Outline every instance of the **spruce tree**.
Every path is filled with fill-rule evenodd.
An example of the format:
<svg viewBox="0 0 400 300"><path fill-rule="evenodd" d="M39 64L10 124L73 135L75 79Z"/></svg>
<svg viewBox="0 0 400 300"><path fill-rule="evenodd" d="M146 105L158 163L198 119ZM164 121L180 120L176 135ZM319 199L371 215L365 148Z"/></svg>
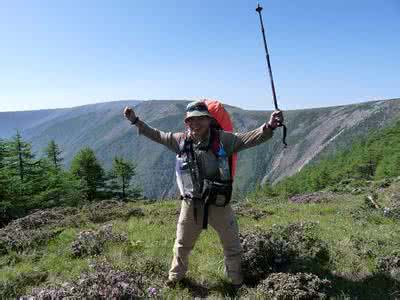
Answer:
<svg viewBox="0 0 400 300"><path fill-rule="evenodd" d="M4 162L6 155L6 142L2 139L0 139L0 168L1 170L4 166Z"/></svg>
<svg viewBox="0 0 400 300"><path fill-rule="evenodd" d="M10 139L2 142L1 151L1 155L0 182L2 186L1 190L2 198L0 205L2 211L1 222L7 222L14 218L19 217L24 215L34 206L32 202L33 196L42 189L43 178L40 168L40 161L34 159L34 156L31 150L31 144L23 140L18 130L16 135Z"/></svg>
<svg viewBox="0 0 400 300"><path fill-rule="evenodd" d="M99 191L104 185L104 171L100 163L97 159L94 152L91 148L87 147L80 150L73 159L71 165L71 173L75 176L81 179L85 184L87 188L87 199L91 201L95 199L98 195Z"/></svg>
<svg viewBox="0 0 400 300"><path fill-rule="evenodd" d="M34 156L31 150L31 144L23 140L18 130L16 134L6 145L7 155L5 160L6 166L16 174L19 178L21 182L27 181L27 177L32 173L33 166L39 162L34 162Z"/></svg>
<svg viewBox="0 0 400 300"><path fill-rule="evenodd" d="M60 169L63 159L61 156L62 152L59 147L55 142L56 141L52 140L48 143L48 145L45 149L45 153L47 157L47 159L51 162L52 166L56 169Z"/></svg>
<svg viewBox="0 0 400 300"><path fill-rule="evenodd" d="M135 170L135 166L132 161L126 160L120 157L114 157L113 162L111 173L111 177L115 182L114 186L118 188L120 192L121 198L124 199L129 195L131 191L129 189L131 178L136 174Z"/></svg>

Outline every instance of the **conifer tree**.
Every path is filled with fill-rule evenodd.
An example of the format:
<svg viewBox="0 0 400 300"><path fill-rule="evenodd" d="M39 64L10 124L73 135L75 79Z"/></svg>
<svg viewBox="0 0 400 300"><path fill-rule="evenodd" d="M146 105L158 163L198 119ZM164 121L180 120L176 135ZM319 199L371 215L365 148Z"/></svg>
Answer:
<svg viewBox="0 0 400 300"><path fill-rule="evenodd" d="M126 198L129 194L129 190L130 182L132 178L135 174L135 166L132 161L126 160L120 157L114 157L111 173L111 177L116 181L116 187L119 188L122 200Z"/></svg>
<svg viewBox="0 0 400 300"><path fill-rule="evenodd" d="M2 139L0 139L0 168L1 170L4 166L4 162L6 155L6 144L4 140Z"/></svg>
<svg viewBox="0 0 400 300"><path fill-rule="evenodd" d="M42 189L43 178L41 178L40 165L40 161L34 159L31 149L31 144L23 140L18 130L16 135L10 139L3 142L1 147L2 157L1 162L2 166L0 169L1 193L3 198L0 203L2 213L0 222L3 223L9 221L14 218L24 215L29 209L33 208L32 199L35 193Z"/></svg>
<svg viewBox="0 0 400 300"><path fill-rule="evenodd" d="M62 160L61 155L62 152L57 144L52 140L44 150L46 157L41 162L41 177L38 184L42 188L36 192L33 198L33 206L36 208L46 208L64 206L76 206L85 202L86 198L86 183L77 178L69 172L62 169L61 164Z"/></svg>
<svg viewBox="0 0 400 300"><path fill-rule="evenodd" d="M24 182L30 174L34 165L38 163L34 161L34 156L31 150L31 144L23 140L18 130L16 134L6 145L7 151L6 164L9 169L14 171L17 176L19 177L21 182Z"/></svg>
<svg viewBox="0 0 400 300"><path fill-rule="evenodd" d="M4 163L6 155L6 144L4 140L0 139L0 211L4 212L5 210L5 199L7 198L8 184L8 175L6 171ZM5 218L0 214L0 225L2 225L2 220Z"/></svg>
<svg viewBox="0 0 400 300"><path fill-rule="evenodd" d="M63 159L61 156L62 152L59 147L55 142L56 141L52 140L48 143L48 145L45 149L45 153L48 159L51 163L54 168L56 169L60 169Z"/></svg>
<svg viewBox="0 0 400 300"><path fill-rule="evenodd" d="M71 173L79 178L85 182L87 189L87 199L91 201L97 197L99 189L104 186L104 171L100 163L97 159L94 152L91 148L87 147L80 150L73 159L71 166Z"/></svg>

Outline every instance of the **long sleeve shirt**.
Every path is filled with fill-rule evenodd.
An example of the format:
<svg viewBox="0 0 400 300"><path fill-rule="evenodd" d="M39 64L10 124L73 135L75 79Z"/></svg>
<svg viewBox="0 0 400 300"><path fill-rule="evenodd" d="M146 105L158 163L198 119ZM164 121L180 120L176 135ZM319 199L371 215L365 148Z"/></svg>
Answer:
<svg viewBox="0 0 400 300"><path fill-rule="evenodd" d="M234 153L256 146L272 138L273 131L264 124L262 126L250 131L242 133L234 133L223 131L218 131L220 135L219 139L223 146L227 155L230 156ZM138 120L136 126L138 127L139 133L156 142L165 146L170 150L176 153L180 153L180 143L185 137L185 133L180 132L178 133L164 132L151 127L141 120ZM218 163L217 158L210 148L208 151L200 150L207 147L209 142L209 138L207 138L202 141L193 144L194 152L199 164L200 174L203 174L203 177L207 179L215 179L218 175Z"/></svg>

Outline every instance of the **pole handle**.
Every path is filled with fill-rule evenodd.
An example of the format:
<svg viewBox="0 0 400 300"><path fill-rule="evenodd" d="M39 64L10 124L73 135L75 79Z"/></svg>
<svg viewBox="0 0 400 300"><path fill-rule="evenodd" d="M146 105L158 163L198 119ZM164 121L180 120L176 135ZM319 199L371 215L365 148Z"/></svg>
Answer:
<svg viewBox="0 0 400 300"><path fill-rule="evenodd" d="M283 136L282 141L284 145L284 148L287 148L286 135L287 137L287 127L283 124L282 123L283 131Z"/></svg>

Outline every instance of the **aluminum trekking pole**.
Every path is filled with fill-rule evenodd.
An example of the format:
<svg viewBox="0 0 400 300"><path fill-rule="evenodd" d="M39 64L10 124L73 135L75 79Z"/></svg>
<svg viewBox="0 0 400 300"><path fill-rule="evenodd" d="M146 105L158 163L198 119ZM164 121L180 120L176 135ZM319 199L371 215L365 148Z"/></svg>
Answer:
<svg viewBox="0 0 400 300"><path fill-rule="evenodd" d="M260 20L261 28L266 55L267 64L269 73L270 80L272 91L275 110L279 110L277 101L275 88L272 71L269 54L266 40L266 36L261 12L263 8L258 3L256 10L258 12ZM286 141L287 129L285 125L280 123L280 127L283 127L283 143L286 148L287 144Z"/></svg>

